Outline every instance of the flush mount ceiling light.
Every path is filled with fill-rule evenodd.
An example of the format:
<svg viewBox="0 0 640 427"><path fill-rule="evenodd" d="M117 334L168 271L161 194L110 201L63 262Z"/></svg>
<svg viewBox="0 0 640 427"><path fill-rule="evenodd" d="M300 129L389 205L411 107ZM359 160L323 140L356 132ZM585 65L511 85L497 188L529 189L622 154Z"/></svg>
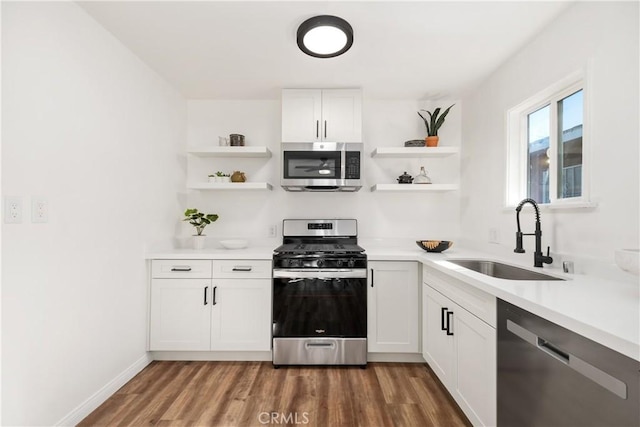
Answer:
<svg viewBox="0 0 640 427"><path fill-rule="evenodd" d="M303 22L299 27L297 33L297 43L300 49L308 55L319 58L329 58L338 56L344 53L350 49L353 43L353 30L350 24L343 19L335 16L327 15L323 15L313 17Z"/></svg>

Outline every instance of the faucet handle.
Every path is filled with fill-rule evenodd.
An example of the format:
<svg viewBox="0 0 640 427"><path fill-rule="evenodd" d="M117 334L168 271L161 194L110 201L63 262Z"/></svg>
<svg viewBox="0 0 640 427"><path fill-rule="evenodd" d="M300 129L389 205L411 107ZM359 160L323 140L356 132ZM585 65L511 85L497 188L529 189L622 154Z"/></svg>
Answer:
<svg viewBox="0 0 640 427"><path fill-rule="evenodd" d="M550 255L550 246L547 247L547 252L546 256L549 257Z"/></svg>

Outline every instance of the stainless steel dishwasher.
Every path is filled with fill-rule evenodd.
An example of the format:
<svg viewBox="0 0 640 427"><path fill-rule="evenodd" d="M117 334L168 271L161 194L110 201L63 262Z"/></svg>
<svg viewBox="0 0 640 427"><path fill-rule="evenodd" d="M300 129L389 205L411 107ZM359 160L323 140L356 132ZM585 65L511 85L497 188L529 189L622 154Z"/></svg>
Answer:
<svg viewBox="0 0 640 427"><path fill-rule="evenodd" d="M497 386L498 398L497 419L499 427L547 426L640 426L640 362L634 360L575 333L506 302L498 299L498 334L497 364L498 377Z"/></svg>

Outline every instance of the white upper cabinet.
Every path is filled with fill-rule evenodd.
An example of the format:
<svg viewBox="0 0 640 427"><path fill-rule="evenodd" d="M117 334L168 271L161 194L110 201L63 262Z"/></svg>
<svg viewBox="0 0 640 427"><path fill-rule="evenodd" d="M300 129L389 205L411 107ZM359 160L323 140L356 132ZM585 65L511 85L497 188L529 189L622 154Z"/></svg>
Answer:
<svg viewBox="0 0 640 427"><path fill-rule="evenodd" d="M362 142L362 97L360 89L284 89L282 93L282 142L319 142L323 141L344 142Z"/></svg>

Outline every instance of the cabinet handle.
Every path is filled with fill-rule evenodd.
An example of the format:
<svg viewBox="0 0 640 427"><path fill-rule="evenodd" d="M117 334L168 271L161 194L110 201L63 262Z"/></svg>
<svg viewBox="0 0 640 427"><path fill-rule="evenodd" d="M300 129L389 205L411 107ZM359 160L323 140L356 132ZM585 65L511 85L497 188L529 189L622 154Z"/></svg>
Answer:
<svg viewBox="0 0 640 427"><path fill-rule="evenodd" d="M216 294L217 286L214 286L213 289L213 298L212 305L216 305L217 304L216 299Z"/></svg>
<svg viewBox="0 0 640 427"><path fill-rule="evenodd" d="M319 120L316 120L316 138L319 138Z"/></svg>
<svg viewBox="0 0 640 427"><path fill-rule="evenodd" d="M248 272L252 271L252 267L250 266L237 266L233 267L232 271L244 272Z"/></svg>
<svg viewBox="0 0 640 427"><path fill-rule="evenodd" d="M373 289L374 285L374 271L372 267L371 272L371 286Z"/></svg>
<svg viewBox="0 0 640 427"><path fill-rule="evenodd" d="M453 336L455 334L450 330L452 317L453 316L453 312L452 311L448 311L447 314L447 323L446 327L447 335Z"/></svg>
<svg viewBox="0 0 640 427"><path fill-rule="evenodd" d="M441 309L441 330L445 331L447 328L445 325L446 318L448 309L449 308L443 307Z"/></svg>
<svg viewBox="0 0 640 427"><path fill-rule="evenodd" d="M204 305L206 306L208 303L207 298L208 290L208 286L205 286L204 291Z"/></svg>
<svg viewBox="0 0 640 427"><path fill-rule="evenodd" d="M171 268L172 273L173 272L187 272L191 271L191 267L189 266L175 266Z"/></svg>
<svg viewBox="0 0 640 427"><path fill-rule="evenodd" d="M324 138L327 138L327 122L325 119L324 124Z"/></svg>

